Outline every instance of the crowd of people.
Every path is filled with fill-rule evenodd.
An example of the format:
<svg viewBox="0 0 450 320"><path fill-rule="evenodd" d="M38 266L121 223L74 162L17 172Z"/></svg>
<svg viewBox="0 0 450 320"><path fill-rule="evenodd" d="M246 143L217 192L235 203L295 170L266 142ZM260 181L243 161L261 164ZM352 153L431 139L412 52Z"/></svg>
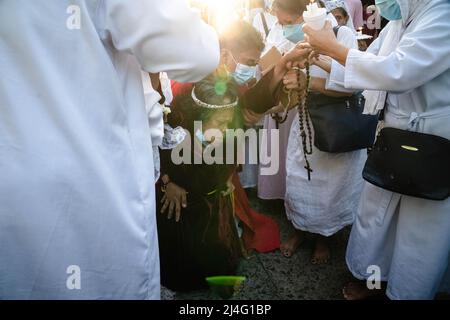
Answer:
<svg viewBox="0 0 450 320"><path fill-rule="evenodd" d="M140 0L70 1L50 0L39 4L22 0L0 1L0 111L0 244L0 299L160 299L161 285L175 291L189 291L207 287L206 277L235 275L239 262L253 251L264 253L277 250L288 260L302 244L306 233L313 234L312 265L328 264L331 254L331 236L352 225L346 256L347 267L356 279L343 288L343 296L350 301L384 295L391 299L433 299L448 283L450 252L450 137L450 99L446 93L450 87L450 3L446 0L319 0L316 4L327 13L324 27L318 30L304 21L304 13L309 10L310 0L249 1L248 15L229 23L218 33L210 24L210 15L197 14L185 0ZM260 199L284 201L286 216L296 231L283 243L276 221L250 207L246 188L255 188ZM266 157L276 159L277 171L266 174ZM235 132L255 133L256 143L246 133L241 140ZM367 286L376 267L376 286Z"/></svg>

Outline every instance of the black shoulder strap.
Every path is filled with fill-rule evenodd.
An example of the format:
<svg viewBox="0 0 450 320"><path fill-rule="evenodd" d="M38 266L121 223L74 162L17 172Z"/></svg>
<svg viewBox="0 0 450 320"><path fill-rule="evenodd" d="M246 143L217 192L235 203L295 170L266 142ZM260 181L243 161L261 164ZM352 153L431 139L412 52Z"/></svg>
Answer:
<svg viewBox="0 0 450 320"><path fill-rule="evenodd" d="M379 111L378 116L378 121L384 121L385 119L385 108L387 107L383 108L383 109Z"/></svg>
<svg viewBox="0 0 450 320"><path fill-rule="evenodd" d="M269 30L266 19L264 13L265 12L261 12L260 14L264 29L266 37L267 38L269 34Z"/></svg>
<svg viewBox="0 0 450 320"><path fill-rule="evenodd" d="M335 26L333 29L334 32L336 37L337 37L339 30L341 26L337 25L339 26Z"/></svg>

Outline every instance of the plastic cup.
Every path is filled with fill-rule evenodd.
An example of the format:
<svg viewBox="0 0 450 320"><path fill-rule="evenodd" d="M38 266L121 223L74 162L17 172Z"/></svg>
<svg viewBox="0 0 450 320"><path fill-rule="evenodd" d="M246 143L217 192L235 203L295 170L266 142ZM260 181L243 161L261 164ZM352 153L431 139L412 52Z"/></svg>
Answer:
<svg viewBox="0 0 450 320"><path fill-rule="evenodd" d="M320 30L325 26L327 15L326 9L322 8L319 8L317 12L314 16L312 16L310 11L305 11L303 14L303 18L305 23L313 29L316 30Z"/></svg>
<svg viewBox="0 0 450 320"><path fill-rule="evenodd" d="M223 299L229 299L235 295L241 288L243 284L246 280L246 278L241 276L216 276L212 277L205 278L210 287L212 291L217 295Z"/></svg>

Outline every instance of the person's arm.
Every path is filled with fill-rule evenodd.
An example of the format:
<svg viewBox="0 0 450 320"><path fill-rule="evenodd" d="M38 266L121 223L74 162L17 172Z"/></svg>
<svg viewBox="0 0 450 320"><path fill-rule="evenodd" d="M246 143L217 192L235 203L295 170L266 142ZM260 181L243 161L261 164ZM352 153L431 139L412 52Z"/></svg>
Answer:
<svg viewBox="0 0 450 320"><path fill-rule="evenodd" d="M264 114L259 114L252 111L248 109L242 109L242 114L244 122L244 125L249 127L254 125L258 123L264 116Z"/></svg>
<svg viewBox="0 0 450 320"><path fill-rule="evenodd" d="M202 21L199 15L189 8L185 0L162 1L158 0L102 0L99 10L101 25L106 35L109 35L114 46L117 50L127 52L135 56L144 70L151 73L167 72L170 79L182 82L197 82L212 72L218 65L220 57L219 41L216 32Z"/></svg>
<svg viewBox="0 0 450 320"><path fill-rule="evenodd" d="M246 109L258 114L262 114L276 104L275 91L271 87L271 83L274 76L274 68L267 73L251 88L245 92L241 98L241 108Z"/></svg>
<svg viewBox="0 0 450 320"><path fill-rule="evenodd" d="M166 100L165 96L162 90L162 87L160 79L160 74L158 73L155 74L149 73L150 78L152 87L160 96L161 98L158 102L160 103L158 104L164 105L164 104Z"/></svg>
<svg viewBox="0 0 450 320"><path fill-rule="evenodd" d="M345 87L354 89L381 90L396 93L403 93L414 89L437 77L448 69L450 65L450 39L448 35L448 22L444 10L432 10L422 17L423 21L428 21L427 24L418 25L415 30L404 35L395 50L387 56L381 56L368 52L363 52L353 49L348 49L338 43L332 33L331 36L329 26L323 30L315 31L305 25L304 29L307 34L311 45L316 51L328 55L342 64L346 66L345 73ZM387 28L392 27L392 23Z"/></svg>
<svg viewBox="0 0 450 320"><path fill-rule="evenodd" d="M303 44L298 44L281 58L281 60L275 65L274 69L274 73L272 79L270 83L270 88L272 92L275 92L278 88L284 77L286 73L294 67L305 68L305 63L309 57L311 51L308 47L304 47Z"/></svg>
<svg viewBox="0 0 450 320"><path fill-rule="evenodd" d="M187 208L187 196L188 194L185 189L170 180L170 177L166 174L161 177L162 188L164 195L161 200L162 207L161 208L161 213L165 213L167 210L167 216L169 220L175 215L175 222L179 222L181 218L182 209Z"/></svg>
<svg viewBox="0 0 450 320"><path fill-rule="evenodd" d="M355 90L345 88L345 67L336 61L330 58L330 70L326 82L325 89L334 92L338 92L353 93ZM356 36L352 30L344 26L339 29L337 36L338 42L348 48L353 49L357 49L358 47Z"/></svg>
<svg viewBox="0 0 450 320"><path fill-rule="evenodd" d="M306 24L303 29L306 34L306 39L307 43L311 46L315 53L325 55L335 60L344 66L346 62L348 53L350 49L338 42L332 27L331 22L327 21L325 27L320 30L315 30L310 27Z"/></svg>
<svg viewBox="0 0 450 320"><path fill-rule="evenodd" d="M318 57L313 57L311 61L311 64L313 64L317 66L323 70L328 73L331 73L332 68L332 64L330 60L327 60L322 56Z"/></svg>
<svg viewBox="0 0 450 320"><path fill-rule="evenodd" d="M369 90L382 90L394 93L404 93L419 87L437 77L450 68L450 40L448 36L449 24L446 22L447 16L435 12L432 19L423 18L427 23L420 26L415 30L403 36L395 51L387 56L378 56L368 53L364 56L361 52L354 50L350 51L347 58L347 66L345 74L345 86L349 88L358 88L362 87Z"/></svg>
<svg viewBox="0 0 450 320"><path fill-rule="evenodd" d="M254 112L259 114L263 114L278 104L278 100L277 93L283 82L283 79L286 73L295 65L304 63L304 60L308 58L311 51L312 50L298 46L282 57L275 67L266 74L263 77L256 85L248 90L242 97L241 106Z"/></svg>
<svg viewBox="0 0 450 320"><path fill-rule="evenodd" d="M345 86L348 88L386 91L399 94L408 92L425 84L449 69L450 65L450 37L448 36L449 24L446 16L438 11L423 17L424 23L417 26L415 30L404 35L401 39L396 49L390 54L386 56L381 56L370 53L364 53L357 50L350 50L347 56L345 76Z"/></svg>
<svg viewBox="0 0 450 320"><path fill-rule="evenodd" d="M160 84L161 86L160 79L160 74L158 73L154 73L156 74L149 73L150 78L152 87L154 90L159 92L158 89L160 89Z"/></svg>
<svg viewBox="0 0 450 320"><path fill-rule="evenodd" d="M182 210L187 207L187 201L188 193L185 188L182 187L178 181L174 181L172 174L171 167L171 150L160 150L161 160L161 177L159 181L161 189L164 194L161 200L161 213L167 213L168 220L175 216L175 221L178 222L180 221Z"/></svg>

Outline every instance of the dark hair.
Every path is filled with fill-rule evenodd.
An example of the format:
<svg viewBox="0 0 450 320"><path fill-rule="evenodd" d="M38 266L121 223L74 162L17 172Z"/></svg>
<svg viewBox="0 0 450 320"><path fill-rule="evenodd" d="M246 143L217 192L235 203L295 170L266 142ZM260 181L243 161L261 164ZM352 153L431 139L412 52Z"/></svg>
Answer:
<svg viewBox="0 0 450 320"><path fill-rule="evenodd" d="M284 11L290 14L295 14L299 15L303 13L306 9L307 8L307 4L309 4L309 0L275 0L274 3L274 8L277 9Z"/></svg>
<svg viewBox="0 0 450 320"><path fill-rule="evenodd" d="M238 98L238 88L236 83L228 76L221 75L218 71L195 84L195 94L198 99L203 102L214 105L225 105L235 102ZM194 121L208 122L220 109L210 109L198 106L191 97L192 89L177 96L173 102L173 112L169 117L169 124L174 127L181 126L193 134L194 125ZM242 126L242 120L240 114L240 108L238 106L234 108L235 112L233 123L230 124L230 128L237 128Z"/></svg>
<svg viewBox="0 0 450 320"><path fill-rule="evenodd" d="M345 18L349 17L348 16L348 13L347 12L344 8L340 7L336 7L338 8L333 9L333 11L335 10L339 10L340 12L344 17Z"/></svg>
<svg viewBox="0 0 450 320"><path fill-rule="evenodd" d="M220 37L221 49L228 49L234 53L238 53L243 52L249 50L256 50L262 52L265 46L261 35L253 26L248 23L244 21L237 21L230 24Z"/></svg>

